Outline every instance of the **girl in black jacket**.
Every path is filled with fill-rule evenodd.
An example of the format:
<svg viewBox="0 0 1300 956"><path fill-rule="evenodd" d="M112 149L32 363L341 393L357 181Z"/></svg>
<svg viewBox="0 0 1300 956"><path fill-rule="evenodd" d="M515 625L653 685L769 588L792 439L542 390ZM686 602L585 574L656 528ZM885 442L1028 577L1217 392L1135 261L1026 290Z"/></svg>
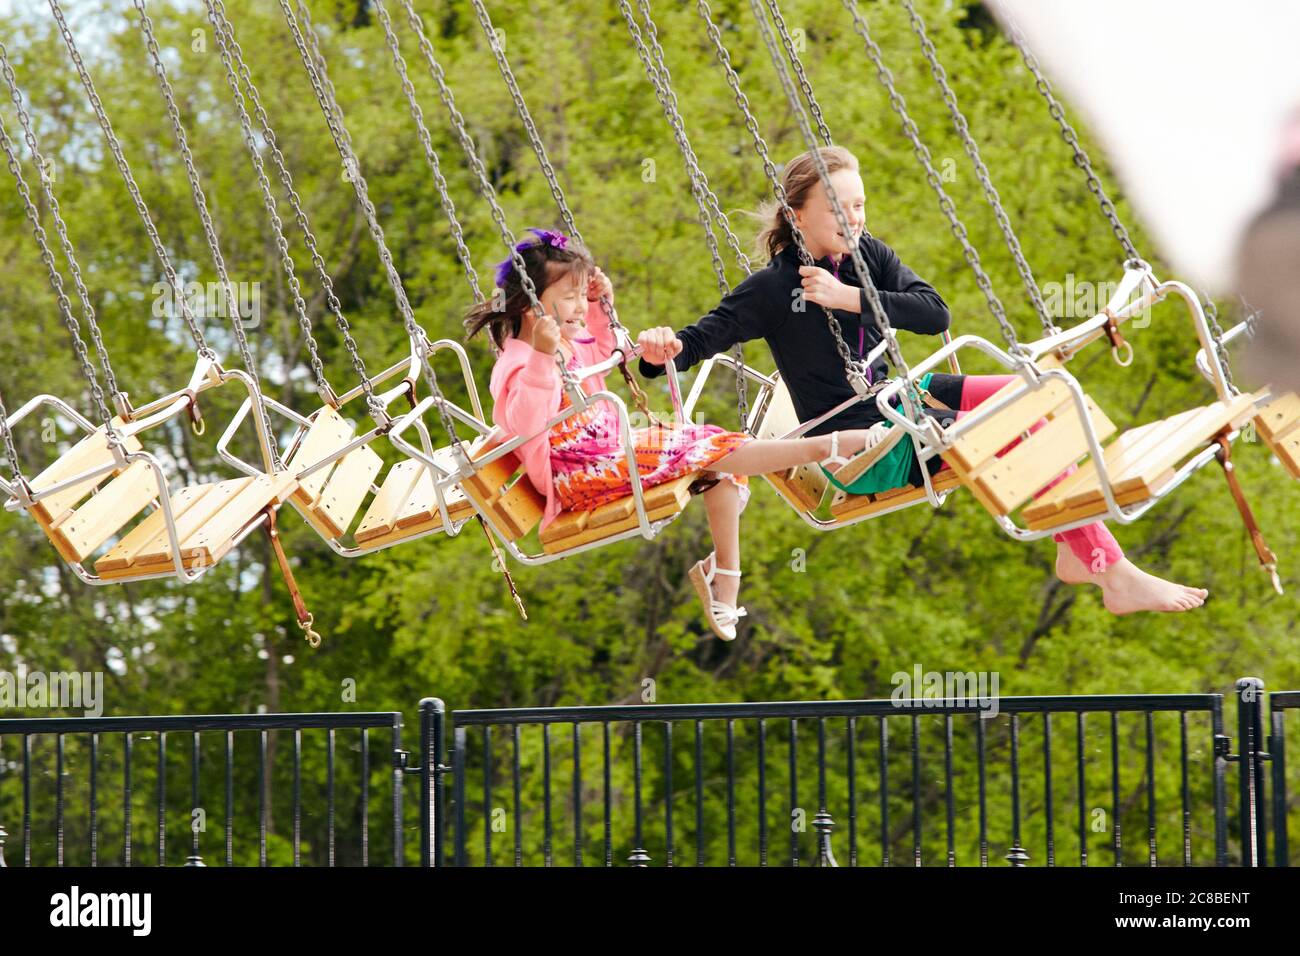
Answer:
<svg viewBox="0 0 1300 956"><path fill-rule="evenodd" d="M865 233L865 193L856 158L845 148L832 146L819 149L853 234L843 236L810 153L801 154L786 165L782 185L815 266L801 265L792 230L778 206L767 209L768 224L758 239L770 258L767 268L752 273L703 318L674 334L664 328L649 338L639 367L644 376L662 375L664 362L671 358L680 372L741 342L762 338L767 342L801 422L814 418L855 396L821 306L831 308L851 351L862 358L880 341L850 252L855 244L861 252L893 329L929 335L940 334L950 326L948 308L936 290L905 265L887 244ZM1186 611L1201 605L1209 592L1157 578L1133 565L1102 522L1057 534L1057 576L1067 583L1100 585L1106 608L1117 615L1139 611ZM1013 376L974 376L931 373L918 383L937 403L924 410L947 426L1013 380ZM837 487L859 493L920 484L922 477L911 441L900 441L856 482L846 487L828 476ZM809 435L847 428L888 428L874 401L858 401L810 430ZM889 368L882 357L869 368L873 382L888 377ZM930 464L933 473L945 467L937 457Z"/></svg>

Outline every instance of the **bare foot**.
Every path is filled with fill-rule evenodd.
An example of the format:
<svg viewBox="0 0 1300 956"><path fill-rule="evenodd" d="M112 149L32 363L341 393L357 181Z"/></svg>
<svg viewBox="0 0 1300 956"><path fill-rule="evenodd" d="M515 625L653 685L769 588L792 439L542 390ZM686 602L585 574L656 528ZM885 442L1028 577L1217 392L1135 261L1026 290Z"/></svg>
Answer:
<svg viewBox="0 0 1300 956"><path fill-rule="evenodd" d="M1162 579L1140 569L1126 558L1102 572L1096 574L1063 543L1059 543L1056 568L1057 577L1065 583L1074 585L1093 584L1102 588L1104 607L1113 614L1121 615L1142 611L1181 612L1201 606L1208 595L1207 589L1189 587Z"/></svg>
<svg viewBox="0 0 1300 956"><path fill-rule="evenodd" d="M716 574L711 582L710 587L714 595L715 599L736 607L740 579L730 575Z"/></svg>
<svg viewBox="0 0 1300 956"><path fill-rule="evenodd" d="M1125 558L1096 577L1103 590L1103 601L1106 608L1117 616L1140 611L1180 612L1200 607L1208 595L1207 589L1189 587L1159 578L1138 568Z"/></svg>

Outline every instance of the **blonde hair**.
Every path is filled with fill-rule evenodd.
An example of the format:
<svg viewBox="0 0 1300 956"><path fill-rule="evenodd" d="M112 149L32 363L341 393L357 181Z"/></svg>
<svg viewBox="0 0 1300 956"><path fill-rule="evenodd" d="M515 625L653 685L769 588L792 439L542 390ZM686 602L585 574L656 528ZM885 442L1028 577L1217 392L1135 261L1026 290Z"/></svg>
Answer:
<svg viewBox="0 0 1300 956"><path fill-rule="evenodd" d="M772 258L794 241L793 232L779 201L774 199L761 204L757 216L765 224L754 241L757 251ZM801 209L807 200L809 192L821 180L812 152L808 150L786 163L782 176L782 183L790 209ZM842 146L824 146L817 150L830 175L845 169L859 171L859 162L852 152Z"/></svg>

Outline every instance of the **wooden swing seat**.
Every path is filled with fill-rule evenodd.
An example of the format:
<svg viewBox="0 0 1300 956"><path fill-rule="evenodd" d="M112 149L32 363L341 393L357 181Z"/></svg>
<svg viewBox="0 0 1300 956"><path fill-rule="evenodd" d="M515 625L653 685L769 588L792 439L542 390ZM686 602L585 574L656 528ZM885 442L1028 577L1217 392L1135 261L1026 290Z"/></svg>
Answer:
<svg viewBox="0 0 1300 956"><path fill-rule="evenodd" d="M247 477L183 488L169 496L176 527L183 567L191 571L210 566L219 561L266 508L278 506L292 494L298 484L291 473L284 472L271 476ZM174 572L171 547L162 509L158 508L144 518L95 564L95 571L106 580L146 574L166 575Z"/></svg>
<svg viewBox="0 0 1300 956"><path fill-rule="evenodd" d="M832 515L838 520L850 520L926 499L925 487L908 485L875 493L858 495L837 492L831 508ZM941 493L960 487L962 480L952 468L939 470L930 480L936 492Z"/></svg>
<svg viewBox="0 0 1300 956"><path fill-rule="evenodd" d="M420 535L443 529L442 517L437 505L433 472L424 464L411 458L393 466L357 528L354 536L357 543L372 547L383 546ZM445 492L448 514L454 523L474 515L474 506L457 486ZM448 469L452 467L451 449L441 449L433 457L445 458Z"/></svg>
<svg viewBox="0 0 1300 956"><path fill-rule="evenodd" d="M523 472L519 458L511 452L484 466L461 485L467 496L492 518L498 528L512 541L522 538L538 525L545 510L545 501ZM589 511L561 511L539 536L544 554L559 554L581 546L610 538L638 527L634 497L628 496ZM648 520L657 521L672 517L682 511L690 497L689 487L700 475L696 473L642 490ZM480 440L470 451L474 458L484 457L497 445Z"/></svg>
<svg viewBox="0 0 1300 956"><path fill-rule="evenodd" d="M817 463L806 463L783 471L764 474L764 479L796 510L810 513L816 511L824 497L829 482ZM797 428L800 423L784 381L779 379L755 435L758 439L778 439Z"/></svg>
<svg viewBox="0 0 1300 956"><path fill-rule="evenodd" d="M72 563L83 561L144 508L157 494L157 486L151 468L145 462L134 462L125 469L113 469L35 502L28 509L63 559ZM92 469L110 464L114 460L108 447L105 427L101 427L89 434L34 478L30 483L33 493ZM140 451L142 444L134 437L124 437L123 445L128 452ZM122 428L122 420L114 419L115 427Z"/></svg>
<svg viewBox="0 0 1300 956"><path fill-rule="evenodd" d="M1238 428L1253 415L1254 397L1246 393L1226 402L1217 402L1128 430L1103 451L1116 502L1121 505L1133 505L1158 497L1173 479L1178 468L1185 460L1208 445L1226 428ZM1107 509L1094 461L1090 461L1023 510L1028 528L1036 530L1105 514Z"/></svg>
<svg viewBox="0 0 1300 956"><path fill-rule="evenodd" d="M301 479L289 500L292 506L327 540L335 540L346 534L383 463L379 455L364 444L334 462ZM289 473L302 471L346 445L354 435L355 427L334 408L326 406L318 411L290 457L286 466Z"/></svg>
<svg viewBox="0 0 1300 956"><path fill-rule="evenodd" d="M1255 417L1256 431L1293 478L1300 479L1300 394L1289 393L1273 401Z"/></svg>

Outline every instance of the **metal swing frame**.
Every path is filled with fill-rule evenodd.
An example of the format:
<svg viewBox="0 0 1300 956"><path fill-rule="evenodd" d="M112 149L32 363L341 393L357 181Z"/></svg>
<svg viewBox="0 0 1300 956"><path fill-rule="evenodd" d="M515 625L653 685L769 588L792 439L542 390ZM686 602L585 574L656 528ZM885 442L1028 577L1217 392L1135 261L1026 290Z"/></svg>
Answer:
<svg viewBox="0 0 1300 956"><path fill-rule="evenodd" d="M878 395L878 407L894 424L910 432L922 464L943 453L974 427L1053 379L1065 383L1083 428L1106 509L1103 513L1038 529L1021 528L1007 515L993 515L999 526L1016 540L1030 541L1104 520L1132 524L1217 456L1218 446L1211 444L1184 463L1156 493L1138 503L1126 506L1118 504L1101 443L1082 389L1075 377L1062 368L1040 369L1036 363L1051 354L1065 361L1087 344L1103 336L1109 323L1125 320L1173 295L1185 303L1202 348L1197 357L1198 365L1203 366L1220 402L1235 397L1214 351L1210 329L1198 295L1182 281L1159 281L1146 263L1130 263L1118 290L1102 312L1064 332L1025 344L1025 355L1017 356L979 336L964 334L910 370L909 374L893 381ZM971 348L999 362L1024 380L1024 387L985 403L945 430L930 420L916 425L891 407L888 400L939 363L950 352ZM1240 430L1233 428L1226 437L1230 443Z"/></svg>
<svg viewBox="0 0 1300 956"><path fill-rule="evenodd" d="M9 511L27 510L43 499L105 475L123 470L136 462L146 463L154 477L158 493L152 504L162 511L172 558L170 568L106 579L96 574L80 561L66 561L74 574L86 584L100 586L169 577L188 583L195 581L214 565L206 564L192 569L185 567L166 473L157 457L149 451L127 451L117 443L109 442L112 460L37 491L32 491L28 479L19 474L13 483L0 478L0 488L9 498L4 507ZM130 418L113 430L123 438L133 437L193 409L198 395L231 381L239 382L248 393L245 405L258 411L254 421L266 471L248 468L247 473L256 478L274 473L271 436L266 431L262 414L263 398L249 375L245 371L223 369L217 360L199 355L188 385L132 411ZM5 421L10 429L41 407L55 408L87 435L101 430L59 397L41 393L30 399ZM267 521L266 513L259 513L235 535L231 545L236 545ZM99 494L97 486L90 494Z"/></svg>
<svg viewBox="0 0 1300 956"><path fill-rule="evenodd" d="M555 426L601 402L611 403L618 414L620 437L627 462L636 462L632 425L626 402L614 392L604 388L588 395L579 384L594 375L604 375L640 356L642 349L624 338L609 358L573 372L579 387L568 389L571 406L549 419L536 434L516 436L492 448L487 454L471 459L464 457L462 448L452 448L457 467L449 472L445 462L435 461L403 438L403 433L417 422L427 409L439 403L439 398L428 396L395 422L389 436L393 444L442 474L434 483L440 505L448 491L473 477L487 465L505 457L535 438L545 435ZM482 506L475 496L466 494L477 515L511 557L525 566L543 565L600 547L638 536L650 541L685 512L680 511L661 519L649 519L639 469L628 468L636 526L559 552L528 554L518 546L519 537L504 530L490 509ZM677 421L687 422L676 370L671 360L665 366ZM480 431L480 441L489 439L496 429L483 423L462 419ZM457 414L454 406L442 399L452 414ZM527 474L521 474L516 481L527 481Z"/></svg>

